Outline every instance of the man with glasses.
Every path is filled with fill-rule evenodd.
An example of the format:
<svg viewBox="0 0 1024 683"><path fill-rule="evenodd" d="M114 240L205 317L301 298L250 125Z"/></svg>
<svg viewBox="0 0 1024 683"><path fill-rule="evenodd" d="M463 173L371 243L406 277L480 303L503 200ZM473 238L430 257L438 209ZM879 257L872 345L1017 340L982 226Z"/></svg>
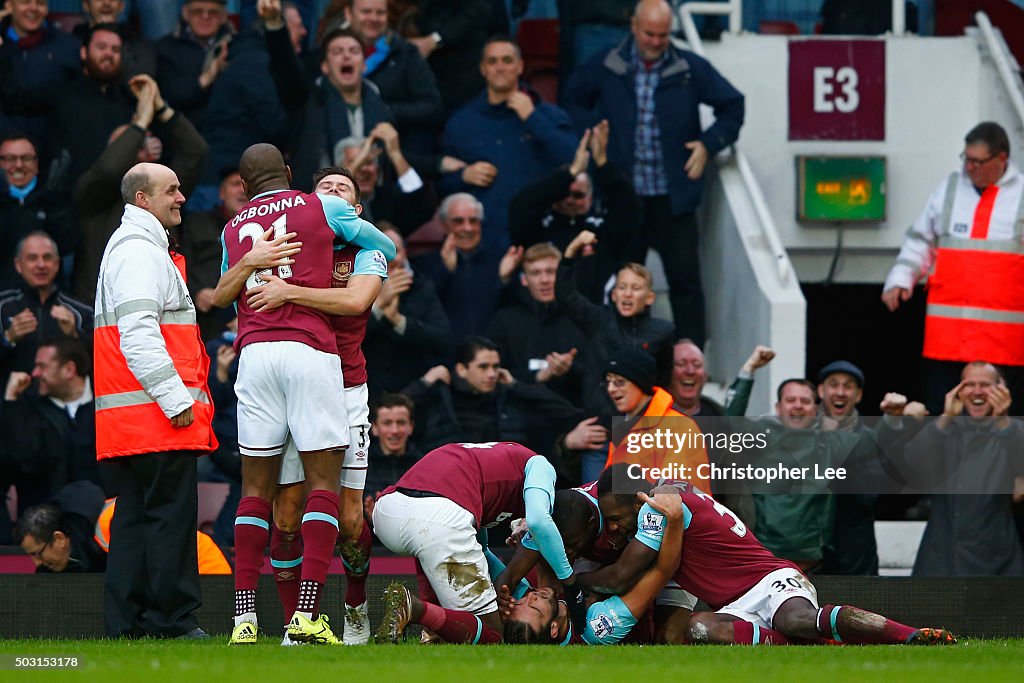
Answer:
<svg viewBox="0 0 1024 683"><path fill-rule="evenodd" d="M12 132L0 139L0 227L0 291L20 286L21 281L16 272L14 263L18 244L28 234L42 230L55 239L64 253L69 252L68 240L72 233L71 218L68 206L49 188L50 183L39 177L39 159L35 143L23 132Z"/></svg>
<svg viewBox="0 0 1024 683"><path fill-rule="evenodd" d="M1020 275L1024 270L1024 250L1021 246L1024 218L1024 177L1009 160L1010 148L1006 131L995 122L981 122L966 135L961 168L942 181L930 197L923 212L908 231L898 256L884 284L882 300L891 312L910 298L916 280L929 276L923 355L925 359L925 400L931 414L941 413L947 388L956 384L963 364L980 358L1005 368L1010 388L1019 387L1024 374L1024 289Z"/></svg>

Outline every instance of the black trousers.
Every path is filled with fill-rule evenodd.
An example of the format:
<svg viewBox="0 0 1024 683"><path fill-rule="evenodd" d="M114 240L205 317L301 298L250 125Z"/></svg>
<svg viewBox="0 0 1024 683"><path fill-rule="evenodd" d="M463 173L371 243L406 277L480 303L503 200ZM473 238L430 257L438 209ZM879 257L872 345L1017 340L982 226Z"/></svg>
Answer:
<svg viewBox="0 0 1024 683"><path fill-rule="evenodd" d="M698 227L695 212L673 215L669 195L641 197L643 204L643 215L642 226L631 242L628 251L628 260L644 263L648 247L657 251L662 261L668 284L676 338L690 338L702 349L705 341L705 305L700 273Z"/></svg>
<svg viewBox="0 0 1024 683"><path fill-rule="evenodd" d="M110 549L105 580L104 611L105 626L108 637L136 637L141 636L174 637L186 634L199 626L194 613L201 604L196 542L197 520L197 452L170 451L113 458L119 493L110 531Z"/></svg>

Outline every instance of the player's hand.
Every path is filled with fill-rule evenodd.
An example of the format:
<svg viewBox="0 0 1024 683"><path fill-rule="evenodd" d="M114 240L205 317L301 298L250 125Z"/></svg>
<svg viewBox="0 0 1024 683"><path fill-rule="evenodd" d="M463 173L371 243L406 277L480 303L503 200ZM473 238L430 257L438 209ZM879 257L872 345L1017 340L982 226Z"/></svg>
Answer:
<svg viewBox="0 0 1024 683"><path fill-rule="evenodd" d="M757 345L751 355L744 364L742 370L748 374L753 374L757 370L771 362L775 358L776 354L771 348L763 345Z"/></svg>
<svg viewBox="0 0 1024 683"><path fill-rule="evenodd" d="M246 293L248 306L257 312L270 311L274 310L289 302L292 287L280 278L270 273L260 273L260 278L265 284L249 289Z"/></svg>
<svg viewBox="0 0 1024 683"><path fill-rule="evenodd" d="M948 417L956 417L960 416L964 408L964 403L960 397L960 393L964 386L964 382L962 381L945 395L944 403L943 416Z"/></svg>
<svg viewBox="0 0 1024 683"><path fill-rule="evenodd" d="M502 283L507 283L518 267L523 258L524 250L523 246L516 246L514 245L509 247L499 263L498 274Z"/></svg>
<svg viewBox="0 0 1024 683"><path fill-rule="evenodd" d="M704 144L698 140L684 143L684 147L692 151L684 166L684 170L690 180L697 180L702 176L708 160L708 153Z"/></svg>
<svg viewBox="0 0 1024 683"><path fill-rule="evenodd" d="M7 401L16 401L24 391L28 389L32 382L32 378L29 373L18 371L12 371L6 385L4 399Z"/></svg>
<svg viewBox="0 0 1024 683"><path fill-rule="evenodd" d="M451 384L451 375L449 369L443 365L439 365L431 368L424 374L422 379L429 385L433 385L435 382L440 381L446 384Z"/></svg>
<svg viewBox="0 0 1024 683"><path fill-rule="evenodd" d="M889 392L885 394L880 406L880 410L886 415L893 416L899 416L903 415L905 408L908 403L907 396L894 392Z"/></svg>
<svg viewBox="0 0 1024 683"><path fill-rule="evenodd" d="M596 450L601 448L608 442L608 431L604 426L597 424L598 417L594 416L585 419L578 423L571 431L567 433L564 441L567 448L574 450Z"/></svg>
<svg viewBox="0 0 1024 683"><path fill-rule="evenodd" d="M573 160L568 169L570 174L574 178L587 169L590 159L590 153L587 147L591 137L591 130L586 130L580 140Z"/></svg>
<svg viewBox="0 0 1024 683"><path fill-rule="evenodd" d="M515 90L506 101L506 106L514 111L521 121L525 121L532 115L535 110L535 106L531 97L526 93L520 90Z"/></svg>
<svg viewBox="0 0 1024 683"><path fill-rule="evenodd" d="M184 428L190 426L194 420L193 408L190 407L170 419L172 424L176 428Z"/></svg>
<svg viewBox="0 0 1024 683"><path fill-rule="evenodd" d="M911 297L911 290L901 287L893 287L882 292L881 299L890 312L895 312L899 307L901 303L905 302Z"/></svg>
<svg viewBox="0 0 1024 683"><path fill-rule="evenodd" d="M525 518L518 518L513 520L510 526L510 534L506 539L506 546L513 547L520 544L522 539L529 530Z"/></svg>
<svg viewBox="0 0 1024 683"><path fill-rule="evenodd" d="M516 600L513 598L508 586L503 584L501 585L497 595L499 616L503 621L508 619L511 615L512 608L516 605Z"/></svg>
<svg viewBox="0 0 1024 683"><path fill-rule="evenodd" d="M609 125L607 120L603 120L591 129L591 134L589 142L589 148L593 161L597 167L603 167L607 162L607 150L609 134Z"/></svg>
<svg viewBox="0 0 1024 683"><path fill-rule="evenodd" d="M570 242L565 251L566 258L573 258L582 251L582 256L590 256L593 252L593 245L597 244L598 239L595 233L589 230L583 230Z"/></svg>
<svg viewBox="0 0 1024 683"><path fill-rule="evenodd" d="M213 302L214 288L207 287L200 290L197 294L195 302L196 308L203 313L208 313L214 306Z"/></svg>
<svg viewBox="0 0 1024 683"><path fill-rule="evenodd" d="M77 323L75 315L69 307L59 304L51 307L49 314L57 323L62 333L68 337L78 337Z"/></svg>
<svg viewBox="0 0 1024 683"><path fill-rule="evenodd" d="M26 309L11 318L7 333L9 340L13 343L18 343L38 329L38 321L31 309Z"/></svg>
<svg viewBox="0 0 1024 683"><path fill-rule="evenodd" d="M461 176L464 182L470 185L481 187L489 187L494 181L498 173L498 169L495 165L485 161L479 161L463 167Z"/></svg>
<svg viewBox="0 0 1024 683"><path fill-rule="evenodd" d="M301 250L302 242L288 242L298 235L294 232L290 232L273 239L274 228L270 228L258 239L254 239L252 249L243 256L242 260L248 268L259 270L295 264L294 258Z"/></svg>
<svg viewBox="0 0 1024 683"><path fill-rule="evenodd" d="M992 412L993 416L1000 417L1006 416L1012 401L1009 389L1003 384L997 384L991 388L988 398L988 402L992 408Z"/></svg>
<svg viewBox="0 0 1024 683"><path fill-rule="evenodd" d="M458 255L454 235L449 233L442 245L440 250L440 254L443 264L449 272L454 272L457 266Z"/></svg>
<svg viewBox="0 0 1024 683"><path fill-rule="evenodd" d="M637 495L638 500L649 505L666 516L666 521L673 521L682 519L683 515L681 500L678 494L674 493L658 493L651 496L640 491Z"/></svg>
<svg viewBox="0 0 1024 683"><path fill-rule="evenodd" d="M284 27L285 23L283 19L281 4L281 0L258 0L257 5L257 13L264 22L268 30L278 30Z"/></svg>

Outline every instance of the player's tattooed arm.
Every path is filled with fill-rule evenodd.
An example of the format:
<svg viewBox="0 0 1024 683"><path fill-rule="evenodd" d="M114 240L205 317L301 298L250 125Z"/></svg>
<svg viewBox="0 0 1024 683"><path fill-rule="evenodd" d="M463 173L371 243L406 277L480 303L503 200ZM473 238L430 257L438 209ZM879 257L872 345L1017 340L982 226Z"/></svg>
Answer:
<svg viewBox="0 0 1024 683"><path fill-rule="evenodd" d="M633 538L628 544L620 557L615 563L594 571L577 575L579 583L584 587L595 592L617 595L625 593L636 581L640 574L650 566L657 556L658 552Z"/></svg>

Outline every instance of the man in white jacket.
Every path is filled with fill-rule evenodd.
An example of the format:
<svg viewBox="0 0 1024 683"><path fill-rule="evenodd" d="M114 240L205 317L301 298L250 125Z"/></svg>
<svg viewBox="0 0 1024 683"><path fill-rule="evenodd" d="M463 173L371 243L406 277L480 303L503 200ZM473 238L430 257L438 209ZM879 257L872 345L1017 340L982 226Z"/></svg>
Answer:
<svg viewBox="0 0 1024 683"><path fill-rule="evenodd" d="M105 627L109 637L141 636L206 638L193 613L201 603L195 540L197 521L197 457L218 447L211 425L214 408L206 387L209 362L196 325L196 311L185 284L184 258L170 250L167 229L181 223L181 207L185 201L175 172L160 164L140 163L127 172L120 187L126 204L120 227L111 235L101 263L96 295L95 384L97 458L115 463L119 500L112 523L104 606Z"/></svg>

